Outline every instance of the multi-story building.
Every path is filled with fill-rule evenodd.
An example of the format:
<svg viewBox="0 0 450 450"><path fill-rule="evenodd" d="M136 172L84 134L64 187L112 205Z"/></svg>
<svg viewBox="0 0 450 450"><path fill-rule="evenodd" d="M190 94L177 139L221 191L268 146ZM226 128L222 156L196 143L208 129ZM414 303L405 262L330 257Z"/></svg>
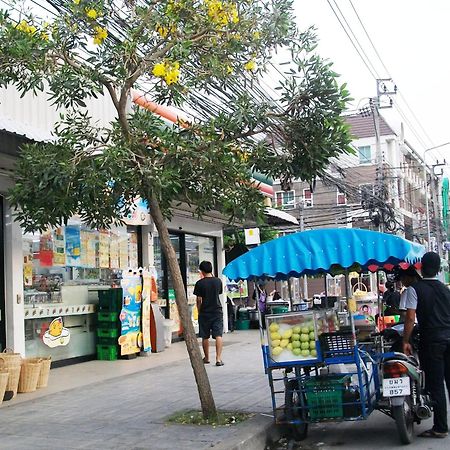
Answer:
<svg viewBox="0 0 450 450"><path fill-rule="evenodd" d="M423 159L404 138L403 131L397 133L380 115L380 139L378 152L373 116L347 115L346 120L354 137L352 144L355 152L351 155L344 155L331 162L325 174L311 185L304 182L294 181L288 191L283 191L279 183L275 183L275 199L277 207L287 210L297 218L305 230L326 227L352 227L365 228L400 234L409 239L424 242L427 238L427 224L429 223L432 235L438 242L442 240L441 232L438 200L439 180L430 167L425 168ZM430 214L427 223L425 195L427 195ZM424 180L424 169L427 174L427 187ZM297 228L292 227L281 231L292 231Z"/></svg>

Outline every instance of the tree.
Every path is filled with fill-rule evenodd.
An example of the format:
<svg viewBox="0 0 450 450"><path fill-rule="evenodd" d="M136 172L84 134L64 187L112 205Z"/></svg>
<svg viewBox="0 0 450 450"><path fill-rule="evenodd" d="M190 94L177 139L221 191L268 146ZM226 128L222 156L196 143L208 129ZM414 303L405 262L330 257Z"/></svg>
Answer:
<svg viewBox="0 0 450 450"><path fill-rule="evenodd" d="M48 143L37 143L23 147L10 197L18 222L29 231L60 225L76 214L93 227L107 228L130 211L137 196L147 200L173 280L181 322L205 417L215 416L216 408L189 314L185 288L165 220L171 216L172 205L180 201L192 206L200 218L207 210L217 209L233 219L256 217L262 212L262 197L250 178L253 170L288 181L294 176L310 181L323 169L330 157L349 150L349 133L340 116L349 97L345 86L339 86L330 64L314 54L316 40L313 30L299 32L294 24L291 0L234 1L230 0L48 0L46 5L57 13L43 20L27 9L22 1L12 11L0 13L0 86L13 84L22 92L47 91L52 104L67 109L55 129L55 141ZM191 113L191 120L170 127L150 111L130 107L130 91L139 87L161 104L173 104ZM105 94L109 96L117 111L117 118L109 128L101 128L92 122L84 100ZM273 52L280 49L290 55L275 100L266 95L260 82L270 70Z"/></svg>

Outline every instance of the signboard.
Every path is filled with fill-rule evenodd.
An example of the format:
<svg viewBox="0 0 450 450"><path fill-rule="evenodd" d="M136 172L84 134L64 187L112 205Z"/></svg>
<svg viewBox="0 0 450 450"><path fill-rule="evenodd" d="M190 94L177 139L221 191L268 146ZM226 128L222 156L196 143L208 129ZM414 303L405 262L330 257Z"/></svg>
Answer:
<svg viewBox="0 0 450 450"><path fill-rule="evenodd" d="M58 317L53 320L49 325L48 330L44 333L42 338L44 344L51 348L54 348L60 346L66 346L70 341L70 331L66 328L64 326L62 317Z"/></svg>
<svg viewBox="0 0 450 450"><path fill-rule="evenodd" d="M246 229L244 230L245 236L245 244L248 245L255 245L260 244L260 232L259 228L249 228L251 229Z"/></svg>
<svg viewBox="0 0 450 450"><path fill-rule="evenodd" d="M124 222L128 225L151 225L151 219L148 208L148 205L146 201L140 198L137 198L134 203L134 210L124 218Z"/></svg>
<svg viewBox="0 0 450 450"><path fill-rule="evenodd" d="M121 285L123 292L123 300L122 309L120 314L121 328L121 335L118 340L121 350L121 355L127 355L140 352L142 345L141 318L142 287L140 274L130 273L125 275L121 281Z"/></svg>

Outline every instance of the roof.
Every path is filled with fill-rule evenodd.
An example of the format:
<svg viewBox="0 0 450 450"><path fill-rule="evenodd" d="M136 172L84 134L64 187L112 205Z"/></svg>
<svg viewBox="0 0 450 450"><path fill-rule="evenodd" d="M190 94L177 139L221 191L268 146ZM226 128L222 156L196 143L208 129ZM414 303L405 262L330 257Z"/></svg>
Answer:
<svg viewBox="0 0 450 450"><path fill-rule="evenodd" d="M349 124L351 128L351 134L355 137L359 139L364 138L375 137L375 129L372 115L366 117L359 114L355 114L353 115L349 115L344 117L347 124ZM389 126L382 116L380 116L380 136L392 135L396 135L395 131Z"/></svg>
<svg viewBox="0 0 450 450"><path fill-rule="evenodd" d="M0 131L2 131L24 137L37 142L44 142L53 140L54 138L51 133L30 126L25 123L21 123L16 120L0 116Z"/></svg>
<svg viewBox="0 0 450 450"><path fill-rule="evenodd" d="M292 215L284 211L275 208L267 207L265 211L266 215L268 216L268 220L269 224L274 225L283 225L287 224L292 225L292 224L297 225L299 224L298 220Z"/></svg>

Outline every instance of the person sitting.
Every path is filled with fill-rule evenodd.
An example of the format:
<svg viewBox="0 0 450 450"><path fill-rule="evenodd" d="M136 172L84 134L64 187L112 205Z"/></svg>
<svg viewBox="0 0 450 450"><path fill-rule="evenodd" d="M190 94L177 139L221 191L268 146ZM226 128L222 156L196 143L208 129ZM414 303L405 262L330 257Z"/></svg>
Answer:
<svg viewBox="0 0 450 450"><path fill-rule="evenodd" d="M400 293L395 290L395 284L390 281L386 281L385 285L386 289L383 295L383 302L386 307L384 313L385 316L395 315L399 315L400 297Z"/></svg>

